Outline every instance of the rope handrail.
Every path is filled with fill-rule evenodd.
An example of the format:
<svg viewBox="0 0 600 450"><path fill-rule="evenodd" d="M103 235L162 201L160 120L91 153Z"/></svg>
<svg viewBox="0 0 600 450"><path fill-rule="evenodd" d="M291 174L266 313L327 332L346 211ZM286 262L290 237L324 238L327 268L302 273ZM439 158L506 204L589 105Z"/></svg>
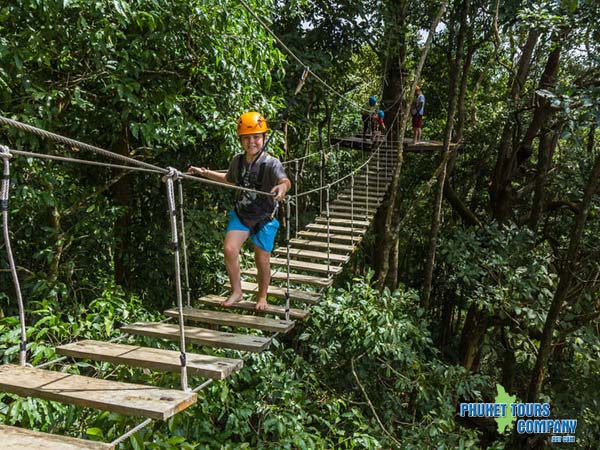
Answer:
<svg viewBox="0 0 600 450"><path fill-rule="evenodd" d="M88 150L111 158L131 163L135 166L116 166L126 170L136 170L144 169L148 171L166 175L170 173L170 169L157 166L147 163L88 144L53 133L0 115L0 123L27 132L67 145ZM178 178L191 180L212 185L216 185L235 190L251 192L261 195L270 196L274 196L274 194L234 185L230 184L193 176L178 171ZM22 154L33 157L42 157L41 154L36 154L10 149L16 154ZM86 164L100 165L94 161L81 162L86 160L71 159L69 162L80 162ZM44 158L67 161L64 157L60 157L47 154ZM108 163L103 164L110 167Z"/></svg>
<svg viewBox="0 0 600 450"><path fill-rule="evenodd" d="M11 150L15 154L23 156L36 157L101 166L102 165L127 170L135 170L151 172L163 174L169 174L171 170L136 160L132 158L117 154L101 148L59 135L0 115L0 124L6 125L58 142L75 147L86 149L114 159L130 162L139 167L129 166L122 166L57 156L53 155L47 155L19 150ZM270 196L274 196L275 194L268 192L261 191L199 177L177 171L178 178L226 188L235 190L255 193L259 195ZM295 198L325 189L326 185L313 190L295 194L289 198ZM379 150L379 147L369 158L365 163L355 169L354 173L363 168L365 164L369 162ZM348 178L348 175L329 184L331 187ZM320 154L315 152L305 156L307 157ZM385 139L391 130L391 126L384 136ZM392 123L396 121L397 115ZM327 148L332 149L333 145Z"/></svg>
<svg viewBox="0 0 600 450"><path fill-rule="evenodd" d="M58 142L74 147L80 148L99 154L106 156L112 159L116 159L130 163L136 166L154 170L166 174L170 171L167 169L122 155L88 144L47 131L0 115L0 124L6 125Z"/></svg>
<svg viewBox="0 0 600 450"><path fill-rule="evenodd" d="M11 149L11 153L21 156L60 161L65 162L70 162L103 167L113 168L132 171L137 171L162 174L163 172L158 170L129 166L118 165L74 158L64 157L33 152Z"/></svg>

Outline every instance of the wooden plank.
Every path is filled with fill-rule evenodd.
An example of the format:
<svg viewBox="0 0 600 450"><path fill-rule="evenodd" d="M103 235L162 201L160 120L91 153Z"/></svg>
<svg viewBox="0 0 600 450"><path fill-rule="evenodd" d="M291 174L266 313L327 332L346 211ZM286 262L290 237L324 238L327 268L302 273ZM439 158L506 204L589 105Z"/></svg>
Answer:
<svg viewBox="0 0 600 450"><path fill-rule="evenodd" d="M180 364L180 351L176 351L89 340L84 340L57 347L57 353L68 356L103 361L137 367L142 367L160 371L179 373L181 369ZM224 358L201 354L187 353L187 366L188 374L220 380L225 378L243 366L243 361L239 359Z"/></svg>
<svg viewBox="0 0 600 450"><path fill-rule="evenodd" d="M0 366L0 390L28 397L35 397L85 407L89 407L132 416L141 416L157 419L164 420L197 402L197 397L194 393L143 385L104 380L65 373L32 368L9 364Z"/></svg>
<svg viewBox="0 0 600 450"><path fill-rule="evenodd" d="M367 210L365 200L351 202L350 200L341 199L335 201L335 205L346 206L350 207L354 203L355 213L358 211L364 215L365 212L372 214L376 212L380 205L380 202L369 201L369 206Z"/></svg>
<svg viewBox="0 0 600 450"><path fill-rule="evenodd" d="M290 289L290 301L300 301L313 304L317 303L320 299L320 295L315 293L311 293L296 289ZM281 299L285 299L286 293L286 288L272 285L268 287L268 296ZM242 292L254 294L258 292L258 284L256 283L245 281L241 281ZM226 287L230 288L229 283L226 283Z"/></svg>
<svg viewBox="0 0 600 450"><path fill-rule="evenodd" d="M267 349L270 344L270 339L262 337L224 332L196 327L184 326L185 339L188 342L206 346L220 348L227 348L244 351L255 352L261 352ZM180 332L178 324L168 323L160 323L139 322L120 328L123 332L135 335L140 335L172 340L179 340Z"/></svg>
<svg viewBox="0 0 600 450"><path fill-rule="evenodd" d="M113 450L114 446L106 443L93 441L65 436L61 436L4 425L0 424L0 440L3 450Z"/></svg>
<svg viewBox="0 0 600 450"><path fill-rule="evenodd" d="M332 217L341 218L345 218L349 220L353 219L352 218L356 219L357 217L362 218L366 218L370 219L374 216L373 215L372 213L365 216L365 214L360 212L354 211L354 214L351 214L351 212L347 212L335 210L336 211L330 211L330 216Z"/></svg>
<svg viewBox="0 0 600 450"><path fill-rule="evenodd" d="M323 288L331 286L333 283L333 279L294 273L289 273L291 284L307 284ZM287 271L276 270L272 272L271 277L272 280L283 281L287 281ZM242 271L243 274L255 277L259 275L256 268L250 268Z"/></svg>
<svg viewBox="0 0 600 450"><path fill-rule="evenodd" d="M356 228L355 227L353 231L350 226L346 227L340 226L334 226L332 225L328 227L326 223L320 224L310 224L306 226L307 230L322 232L326 234L329 227L330 233L349 235L353 234L358 236L363 235L367 232L364 228Z"/></svg>
<svg viewBox="0 0 600 450"><path fill-rule="evenodd" d="M349 260L349 256L337 254L330 252L328 256L327 252L313 251L304 249L294 248L290 248L290 255L298 258L317 259L321 261L326 261L329 259L330 261L337 262L345 263ZM287 247L280 247L274 250L275 255L287 256Z"/></svg>
<svg viewBox="0 0 600 450"><path fill-rule="evenodd" d="M377 203L383 199L383 194L378 195L374 192L370 191L368 196L355 193L354 196L354 202L360 201L364 204L366 204L367 197L369 200L369 204L373 203ZM350 201L351 199L350 192L346 193L342 192L335 198L341 200L346 200Z"/></svg>
<svg viewBox="0 0 600 450"><path fill-rule="evenodd" d="M266 314L276 315L281 317L285 317L285 307L271 304L267 305L266 309L256 310L256 302L242 301L234 304L233 306L227 307L227 309L235 309L251 311L257 314L265 315ZM215 307L222 307L222 303L228 298L211 294L200 298L198 301L203 304ZM289 319L302 320L310 315L309 311L300 309L290 308Z"/></svg>
<svg viewBox="0 0 600 450"><path fill-rule="evenodd" d="M183 307L183 314L186 319L196 322L204 323L208 323L225 326L239 327L243 327L268 331L286 333L290 331L294 326L294 322L277 319L272 319L250 315L245 315L208 310L203 310L190 307ZM164 311L165 315L177 318L179 317L178 309L174 308Z"/></svg>
<svg viewBox="0 0 600 450"><path fill-rule="evenodd" d="M300 270L307 272L326 273L337 274L342 271L342 267L338 266L334 264L326 265L328 264L320 264L304 261L290 260L290 268ZM270 262L272 266L280 266L287 267L287 259L281 258L271 258Z"/></svg>
<svg viewBox="0 0 600 450"><path fill-rule="evenodd" d="M374 213L378 210L373 208L366 210L364 205L353 205L341 203L333 203L330 206L330 216L332 212L346 212L351 213L352 211L358 216L362 215L363 217L365 212ZM366 222L370 224L370 221L363 221Z"/></svg>
<svg viewBox="0 0 600 450"><path fill-rule="evenodd" d="M327 249L327 242L319 241L314 241L306 239L294 238L289 240L291 244L297 247ZM334 243L330 243L330 252L338 252L346 254L353 252L355 248L351 245L347 245Z"/></svg>
<svg viewBox="0 0 600 450"><path fill-rule="evenodd" d="M348 244L353 243L357 243L361 241L362 237L357 235L353 236L342 235L336 234L330 234L329 238L331 242L340 242ZM328 237L327 233L308 231L299 231L298 236L306 238L312 240L324 240L326 241Z"/></svg>
<svg viewBox="0 0 600 450"><path fill-rule="evenodd" d="M339 226L350 227L350 222L346 220L342 219L330 218L329 223L333 226ZM358 217L357 219L353 221L354 227L356 229L362 228L363 229L367 228L371 225L369 221L360 220ZM327 217L323 216L319 216L314 220L318 223L328 223Z"/></svg>

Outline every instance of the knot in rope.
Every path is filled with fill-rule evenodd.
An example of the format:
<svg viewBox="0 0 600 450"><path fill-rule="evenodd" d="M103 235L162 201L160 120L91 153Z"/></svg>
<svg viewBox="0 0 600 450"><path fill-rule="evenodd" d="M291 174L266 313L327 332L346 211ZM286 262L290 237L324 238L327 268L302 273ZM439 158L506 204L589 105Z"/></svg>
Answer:
<svg viewBox="0 0 600 450"><path fill-rule="evenodd" d="M167 166L168 173L166 174L162 177L162 181L166 183L167 179L172 179L174 182L183 178L183 176L182 172L174 168L169 166L168 168Z"/></svg>
<svg viewBox="0 0 600 450"><path fill-rule="evenodd" d="M9 147L4 145L0 145L0 157L7 160L11 159L13 156L11 152L10 154L10 150Z"/></svg>

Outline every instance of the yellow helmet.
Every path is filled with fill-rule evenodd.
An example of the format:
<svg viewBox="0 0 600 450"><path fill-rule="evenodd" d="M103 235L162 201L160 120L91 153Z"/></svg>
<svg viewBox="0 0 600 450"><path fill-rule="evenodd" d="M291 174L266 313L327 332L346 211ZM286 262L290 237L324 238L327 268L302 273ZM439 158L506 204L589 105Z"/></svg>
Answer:
<svg viewBox="0 0 600 450"><path fill-rule="evenodd" d="M265 133L269 131L266 119L258 112L246 112L239 117L237 124L237 132L238 136Z"/></svg>

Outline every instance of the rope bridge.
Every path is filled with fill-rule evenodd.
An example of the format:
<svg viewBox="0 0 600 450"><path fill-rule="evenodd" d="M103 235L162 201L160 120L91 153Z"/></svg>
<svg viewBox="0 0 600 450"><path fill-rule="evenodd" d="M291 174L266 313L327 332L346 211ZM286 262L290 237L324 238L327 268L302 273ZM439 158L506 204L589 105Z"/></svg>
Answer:
<svg viewBox="0 0 600 450"><path fill-rule="evenodd" d="M274 249L272 281L268 289L269 298L283 300L282 304L269 303L265 310L255 310L255 303L247 300L241 301L223 311L220 303L226 299L216 294L202 296L193 307L190 294L183 208L183 181L191 181L267 195L271 194L187 175L171 167L163 168L58 135L0 116L0 123L64 144L69 148L86 150L124 164L115 164L28 152L0 146L0 154L4 167L1 193L4 239L19 308L21 338L19 365L8 364L0 366L0 390L23 396L29 396L145 418L141 423L109 444L41 433L0 425L1 442L18 442L20 446L35 448L52 443L53 448L113 448L154 420L164 420L195 403L199 392L215 380L222 380L239 370L250 354L266 351L277 334L290 332L296 322L310 315L310 305L319 302L322 292L331 285L362 240L391 180L396 151L382 144L387 138L376 144L368 158L349 173L330 183L302 192L297 192L298 162L319 152L283 163L296 166L294 194L285 198L285 245ZM27 363L24 306L9 240L8 213L10 162L13 156L33 157L152 173L161 176L166 186L174 257L177 306L164 312L169 318L161 322L138 322L121 327L122 335L108 342L87 340L69 343L56 348L61 357L34 367ZM181 391L66 374L44 369L68 358L80 358L168 372L179 372L181 376ZM313 222L291 235L291 223L298 223L298 199L314 193L325 193L322 211ZM120 343L127 335L142 336L179 341L180 352ZM226 358L187 352L188 343L200 346L238 350L244 355L240 358ZM258 291L255 268L243 270L242 290L251 296ZM262 335L218 331L219 326L260 330ZM190 388L188 377L208 379L194 388ZM185 323L208 324L212 329L189 325ZM176 190L179 197L179 212L176 205ZM334 188L340 191L333 199L332 192ZM349 144L342 139L336 146Z"/></svg>

